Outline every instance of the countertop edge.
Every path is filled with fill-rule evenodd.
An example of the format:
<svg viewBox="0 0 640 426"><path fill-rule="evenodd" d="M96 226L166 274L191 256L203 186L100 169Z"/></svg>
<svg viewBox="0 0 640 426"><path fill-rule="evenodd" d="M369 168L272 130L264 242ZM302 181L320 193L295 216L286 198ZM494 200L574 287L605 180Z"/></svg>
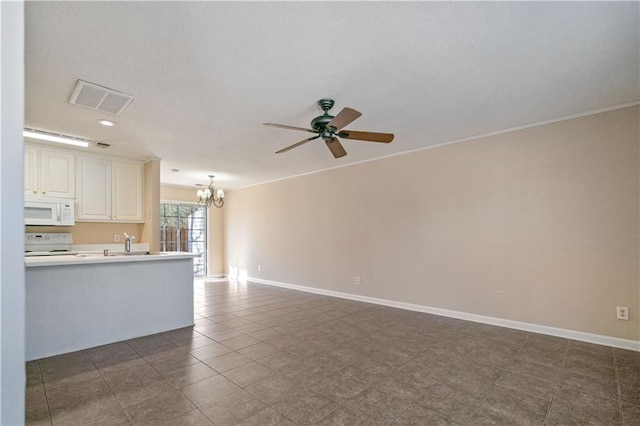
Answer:
<svg viewBox="0 0 640 426"><path fill-rule="evenodd" d="M171 252L164 254L134 255L120 255L114 256L92 255L69 255L59 256L29 257L25 258L25 267L28 268L34 267L57 266L95 264L119 263L140 262L145 262L162 261L194 258L200 256L200 254L183 252Z"/></svg>

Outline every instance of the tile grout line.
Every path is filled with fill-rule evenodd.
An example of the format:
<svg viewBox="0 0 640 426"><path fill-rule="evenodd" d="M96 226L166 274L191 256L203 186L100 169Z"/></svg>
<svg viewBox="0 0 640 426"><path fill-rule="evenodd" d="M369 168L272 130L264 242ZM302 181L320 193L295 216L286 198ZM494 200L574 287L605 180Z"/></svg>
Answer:
<svg viewBox="0 0 640 426"><path fill-rule="evenodd" d="M613 354L614 366L614 371L616 380L618 399L619 413L621 417L621 423L623 426L627 423L625 421L623 405L621 388L620 377L618 369L618 364L616 352L615 350L612 350Z"/></svg>
<svg viewBox="0 0 640 426"><path fill-rule="evenodd" d="M560 379L564 370L566 361L570 346L570 342L565 350L565 351L560 371L556 380L553 391L552 396L547 413L544 420L544 425L547 425L550 417L557 390L560 384Z"/></svg>
<svg viewBox="0 0 640 426"><path fill-rule="evenodd" d="M203 416L213 424L215 425L214 421L210 418L203 412L199 409L201 408L195 404L181 392L180 388L169 382L169 384L173 386L179 394L181 396L191 404L195 407L193 408L198 411ZM199 362L215 371L218 375L222 375L222 373L212 367L208 366L204 361L194 356L186 349L185 352L199 361ZM193 327L193 330L201 336L206 337L212 341L217 344L221 344L221 343L201 333ZM164 380L168 382L168 381L164 375L150 364L149 365L152 369L162 376ZM183 387L186 387L195 384L207 379L205 378L192 383ZM183 347L176 344L181 350ZM216 398L217 399L224 397L224 395ZM206 405L210 402L200 405L202 406ZM198 349L197 347L193 349ZM210 377L215 377L214 375Z"/></svg>
<svg viewBox="0 0 640 426"><path fill-rule="evenodd" d="M211 369L220 375L233 383L240 388L237 390L241 390L246 392L257 400L263 403L266 407L271 409L289 420L293 423L295 424L292 419L289 419L285 414L280 412L276 410L269 404L255 397L250 393L246 391L246 387L247 387L254 383L252 383L244 387L241 386L223 374L223 372L219 371L214 368L209 366ZM206 418L214 424L215 424L214 421L201 411L199 407L194 405L199 412ZM237 349L239 350L232 349L232 352L228 352L231 354L232 353L239 354L244 356L244 355L240 353L240 349L244 349L243 348ZM203 335L203 336L207 337L213 341L214 342L218 344L225 345L220 341L216 341L216 340L205 335ZM227 395L223 395L207 403L202 405L202 406L206 405L211 402L215 401ZM240 331L232 327L230 327L224 326L231 330L233 330ZM257 361L250 358L249 357L250 360L259 364L263 365ZM197 359L204 364L208 366L208 364L205 364L203 360L196 358ZM257 343L264 343L265 341L258 339L260 342ZM194 327L194 331L198 332L198 333L202 335L202 334L196 330ZM214 320L214 323L220 323L225 321L215 322ZM208 315L203 317L209 319ZM245 318L237 316L239 317L238 318L244 319ZM250 320L246 320L251 322L253 323L254 322ZM248 335L248 333L244 333L242 334ZM250 414L247 418L252 416ZM227 354L222 354L224 355L219 355L222 356ZM224 339L227 340L231 340L229 339ZM251 346L253 345L248 345ZM276 373L278 372L273 372ZM196 383L198 382L193 382ZM233 391L236 392L238 391ZM242 419L245 420L247 419Z"/></svg>
<svg viewBox="0 0 640 426"><path fill-rule="evenodd" d="M122 409L130 424L135 425L135 423L124 406L111 387L103 375L101 370L96 366L95 362L87 350L87 355L98 372L101 378L104 382L108 388L111 394L118 403ZM129 348L130 347L133 351L137 353L126 341L125 342Z"/></svg>
<svg viewBox="0 0 640 426"><path fill-rule="evenodd" d="M178 394L192 405L198 411L213 424L213 421L202 412L199 407L186 397L177 386L170 382L163 374L150 364L148 360L137 351L130 345L126 342L129 347L154 371L159 374L166 383L174 388ZM162 337L169 342L174 345L177 349L181 350L185 349L183 347L168 339L163 335ZM194 357L197 360L205 365L203 361L198 358ZM193 356L187 350L183 351L191 356ZM207 379L202 379L198 381L191 384L194 384ZM203 336L203 335L194 328L194 331ZM216 370L212 368L212 370L219 374L221 374ZM129 417L127 410L123 408ZM215 340L211 339L213 341L217 343ZM164 333L160 333L161 335ZM135 424L134 422L131 423Z"/></svg>
<svg viewBox="0 0 640 426"><path fill-rule="evenodd" d="M476 414L480 409L489 395L490 395L501 380L508 372L510 368L509 367L498 377L493 385L490 390L486 392L479 404L473 412L465 424L468 425ZM522 351L529 339L532 333L527 333L527 337L516 354L512 359L513 359Z"/></svg>
<svg viewBox="0 0 640 426"><path fill-rule="evenodd" d="M47 408L48 419L51 426L53 426L53 419L51 414L51 410L49 404L46 388L44 381L44 376L43 376L40 364L40 360L37 360L38 371L42 382L43 391ZM25 412L26 414L26 409Z"/></svg>

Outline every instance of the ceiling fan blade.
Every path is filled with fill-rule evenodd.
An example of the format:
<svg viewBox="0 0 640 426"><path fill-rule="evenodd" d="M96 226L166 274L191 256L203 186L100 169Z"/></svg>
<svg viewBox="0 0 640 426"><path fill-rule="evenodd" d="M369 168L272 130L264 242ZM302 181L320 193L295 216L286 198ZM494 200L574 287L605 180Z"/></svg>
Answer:
<svg viewBox="0 0 640 426"><path fill-rule="evenodd" d="M273 123L263 123L263 125L268 126L293 130L305 131L313 133L319 133L314 130L305 128L304 128L292 126L284 125Z"/></svg>
<svg viewBox="0 0 640 426"><path fill-rule="evenodd" d="M343 128L358 118L363 114L353 109L346 107L326 125L327 128L334 127L337 131Z"/></svg>
<svg viewBox="0 0 640 426"><path fill-rule="evenodd" d="M394 134L384 133L365 132L359 131L343 130L338 133L338 136L342 138L366 141L386 143L390 143L394 138Z"/></svg>
<svg viewBox="0 0 640 426"><path fill-rule="evenodd" d="M347 155L347 153L336 137L332 137L331 140L325 140L326 143L329 149L335 158L339 158Z"/></svg>
<svg viewBox="0 0 640 426"><path fill-rule="evenodd" d="M276 151L276 154L282 153L290 150L297 147L302 145L312 140L319 138L320 137L319 135L317 136L306 139L294 144L282 149L278 151Z"/></svg>

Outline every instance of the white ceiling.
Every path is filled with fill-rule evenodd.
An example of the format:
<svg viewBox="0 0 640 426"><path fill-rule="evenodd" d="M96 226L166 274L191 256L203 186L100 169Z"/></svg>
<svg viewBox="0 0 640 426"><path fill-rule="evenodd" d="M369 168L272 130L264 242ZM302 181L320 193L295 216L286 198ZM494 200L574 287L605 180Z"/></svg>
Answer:
<svg viewBox="0 0 640 426"><path fill-rule="evenodd" d="M496 2L29 2L26 6L26 126L106 142L112 148L91 151L143 160L153 156L162 159L162 183L189 186L208 182L207 174L216 174L216 185L228 189L413 150L450 141L639 101L639 2ZM343 140L348 156L335 160L321 139L277 156L273 152L308 137L308 133L265 127L261 123L272 122L304 127L321 112L315 102L322 97L335 98L334 115L348 105L364 115L347 127L352 130L396 133L391 145ZM136 96L134 103L120 116L110 116L66 103L78 78ZM95 123L97 118L112 118L119 126L107 129Z"/></svg>

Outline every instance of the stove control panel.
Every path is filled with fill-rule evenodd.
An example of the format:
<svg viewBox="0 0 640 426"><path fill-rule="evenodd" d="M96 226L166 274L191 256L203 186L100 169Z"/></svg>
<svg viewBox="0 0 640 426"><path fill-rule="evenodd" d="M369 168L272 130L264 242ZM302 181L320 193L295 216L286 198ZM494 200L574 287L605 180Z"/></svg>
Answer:
<svg viewBox="0 0 640 426"><path fill-rule="evenodd" d="M71 233L26 233L26 238L25 243L28 245L41 245L62 244L64 245L73 243Z"/></svg>

